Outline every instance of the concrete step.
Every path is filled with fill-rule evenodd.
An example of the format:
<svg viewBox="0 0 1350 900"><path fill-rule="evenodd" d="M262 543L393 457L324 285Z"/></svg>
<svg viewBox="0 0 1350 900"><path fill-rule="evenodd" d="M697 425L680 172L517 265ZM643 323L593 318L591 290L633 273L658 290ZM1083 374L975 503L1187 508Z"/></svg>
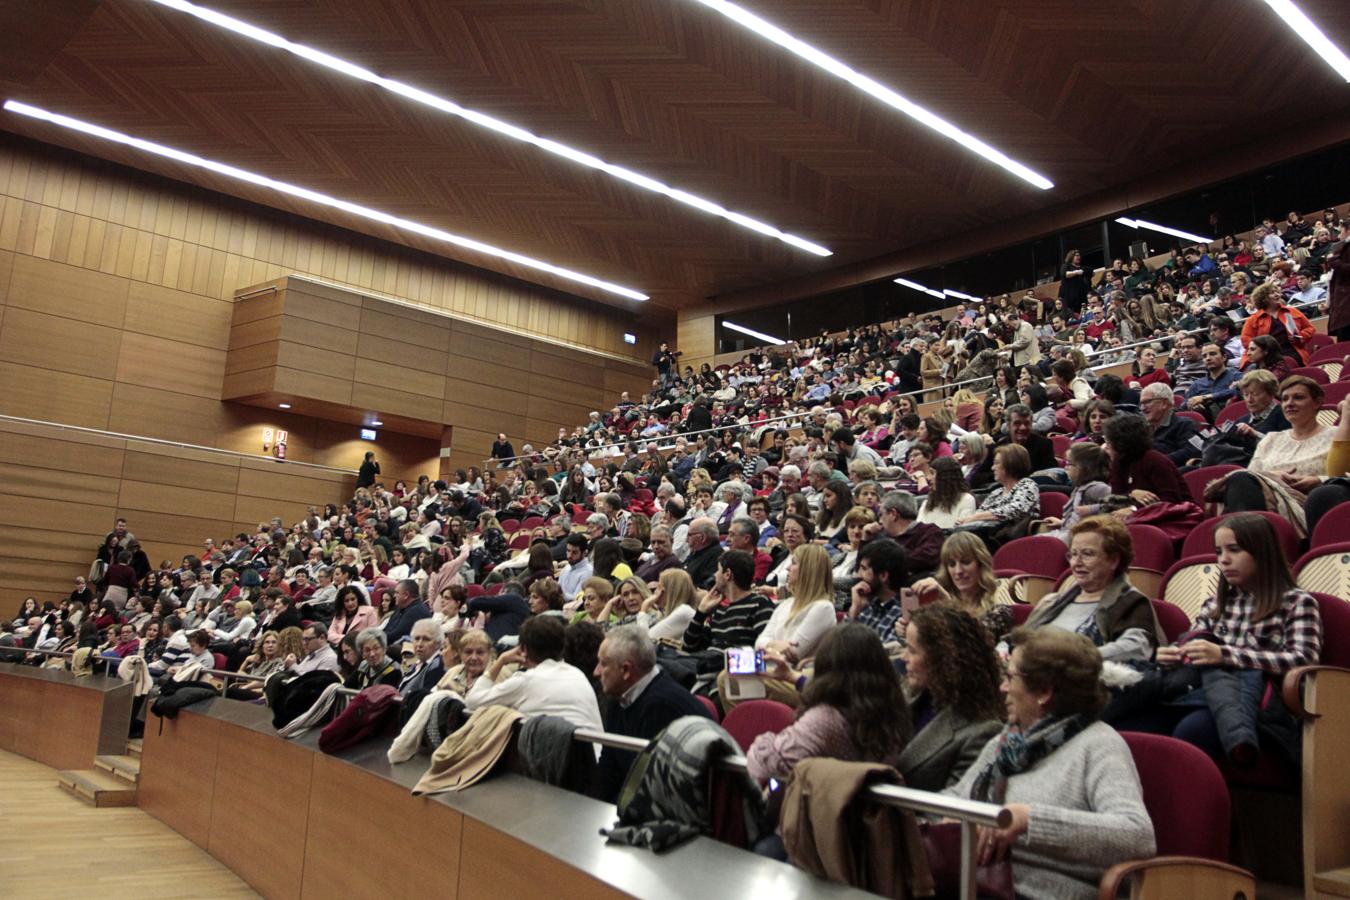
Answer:
<svg viewBox="0 0 1350 900"><path fill-rule="evenodd" d="M138 758L141 757L143 749L143 740L138 738L136 739L129 739L126 744L126 755Z"/></svg>
<svg viewBox="0 0 1350 900"><path fill-rule="evenodd" d="M140 762L139 757L128 755L100 755L95 758L95 768L116 777L133 786L139 782Z"/></svg>
<svg viewBox="0 0 1350 900"><path fill-rule="evenodd" d="M58 782L60 787L78 798L96 807L116 807L135 806L137 802L137 788L124 780L100 770L67 770L58 772Z"/></svg>

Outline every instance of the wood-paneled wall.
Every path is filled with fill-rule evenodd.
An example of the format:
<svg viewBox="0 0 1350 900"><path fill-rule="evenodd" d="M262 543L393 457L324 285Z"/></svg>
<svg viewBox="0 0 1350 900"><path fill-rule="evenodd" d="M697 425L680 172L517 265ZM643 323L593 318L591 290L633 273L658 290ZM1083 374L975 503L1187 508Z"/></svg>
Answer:
<svg viewBox="0 0 1350 900"><path fill-rule="evenodd" d="M187 553L200 553L204 538L222 539L280 515L287 524L300 520L308 506L342 502L351 496L356 477L344 471L106 436L77 430L0 420L0 609L16 608L26 595L52 600L70 594L75 576L86 573L101 540L118 517L124 517L155 566L163 559L177 561Z"/></svg>
<svg viewBox="0 0 1350 900"><path fill-rule="evenodd" d="M649 360L661 336L635 324L635 317L623 311L561 294L367 237L136 172L0 132L0 249L67 263L88 270L228 302L239 288L295 272L389 295L524 334L531 334L642 361ZM637 334L637 345L624 344L624 331Z"/></svg>

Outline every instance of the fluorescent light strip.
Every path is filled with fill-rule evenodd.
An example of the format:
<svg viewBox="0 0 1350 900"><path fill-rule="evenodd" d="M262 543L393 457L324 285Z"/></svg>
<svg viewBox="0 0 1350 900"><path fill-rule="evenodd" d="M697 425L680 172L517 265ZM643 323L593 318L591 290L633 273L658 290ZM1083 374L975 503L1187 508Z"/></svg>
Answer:
<svg viewBox="0 0 1350 900"><path fill-rule="evenodd" d="M958 291L947 289L943 289L942 294L948 296L975 302L982 302L980 298Z"/></svg>
<svg viewBox="0 0 1350 900"><path fill-rule="evenodd" d="M920 284L904 278L896 278L893 282L909 288L941 299L945 299L947 295L940 291L929 288Z"/></svg>
<svg viewBox="0 0 1350 900"><path fill-rule="evenodd" d="M785 340L768 335L728 321L723 320L722 326L726 328L775 345L783 345L787 343Z"/></svg>
<svg viewBox="0 0 1350 900"><path fill-rule="evenodd" d="M724 207L712 201L663 183L647 176L604 161L588 153L550 139L538 136L518 126L462 106L450 100L393 79L384 77L352 63L308 46L292 42L278 35L216 11L182 0L152 0L163 6L194 16L200 20L264 44L286 51L317 64L460 118L518 141L528 144L715 216L821 257L832 256L832 251L820 245Z"/></svg>
<svg viewBox="0 0 1350 900"><path fill-rule="evenodd" d="M1125 217L1119 217L1114 221L1132 228L1151 230L1197 243L1207 245L1212 243L1214 239L1193 234L1177 229L1142 220Z"/></svg>
<svg viewBox="0 0 1350 900"><path fill-rule="evenodd" d="M190 165L382 223L593 287L634 300L645 301L649 296L635 290L472 239L333 197L208 159L13 100L6 100L4 109Z"/></svg>
<svg viewBox="0 0 1350 900"><path fill-rule="evenodd" d="M1345 81L1350 82L1350 58L1322 32L1292 0L1264 0L1267 4L1290 28L1337 72Z"/></svg>
<svg viewBox="0 0 1350 900"><path fill-rule="evenodd" d="M725 0L695 0L700 3L780 46L802 59L843 80L947 138L956 142L1038 188L1048 190L1055 187L1050 180L925 108L813 47L745 9Z"/></svg>

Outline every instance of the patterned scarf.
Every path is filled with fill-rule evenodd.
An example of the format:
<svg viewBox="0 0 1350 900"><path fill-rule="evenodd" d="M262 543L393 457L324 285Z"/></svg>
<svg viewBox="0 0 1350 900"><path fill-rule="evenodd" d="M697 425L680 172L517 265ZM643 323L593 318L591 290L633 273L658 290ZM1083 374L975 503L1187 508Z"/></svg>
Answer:
<svg viewBox="0 0 1350 900"><path fill-rule="evenodd" d="M1069 716L1045 716L1024 733L1017 726L1007 725L998 738L997 751L993 761L976 779L972 787L970 797L974 800L999 804L1003 803L1009 778L1032 768L1041 760L1063 745L1097 719L1082 714Z"/></svg>

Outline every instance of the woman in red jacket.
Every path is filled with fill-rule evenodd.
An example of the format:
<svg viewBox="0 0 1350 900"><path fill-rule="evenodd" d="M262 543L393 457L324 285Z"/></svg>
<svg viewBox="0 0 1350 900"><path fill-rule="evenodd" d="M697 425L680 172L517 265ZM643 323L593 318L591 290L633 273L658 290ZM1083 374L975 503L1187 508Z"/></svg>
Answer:
<svg viewBox="0 0 1350 900"><path fill-rule="evenodd" d="M1275 338L1287 358L1299 360L1298 366L1307 366L1309 353L1305 345L1315 332L1315 328L1301 311L1286 306L1279 287L1271 283L1263 283L1252 292L1251 301L1256 311L1245 322L1240 336L1244 347L1249 346L1253 338L1263 334L1268 334ZM1239 366L1244 368L1248 361L1245 352Z"/></svg>

